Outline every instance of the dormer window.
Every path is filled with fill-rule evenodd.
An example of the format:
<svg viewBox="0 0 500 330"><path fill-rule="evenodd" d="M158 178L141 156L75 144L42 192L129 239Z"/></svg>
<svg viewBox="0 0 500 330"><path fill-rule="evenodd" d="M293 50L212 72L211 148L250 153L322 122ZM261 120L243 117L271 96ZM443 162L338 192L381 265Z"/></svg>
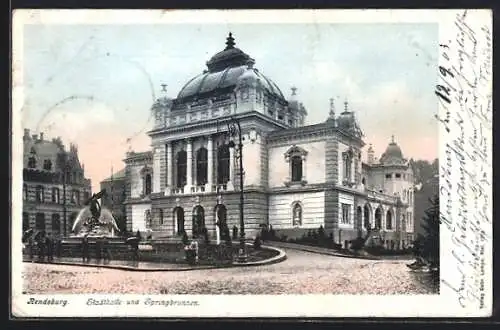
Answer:
<svg viewBox="0 0 500 330"><path fill-rule="evenodd" d="M295 183L306 184L305 178L305 174L307 153L308 152L303 149L299 147L294 145L285 153L285 159L289 164L289 177L286 184Z"/></svg>

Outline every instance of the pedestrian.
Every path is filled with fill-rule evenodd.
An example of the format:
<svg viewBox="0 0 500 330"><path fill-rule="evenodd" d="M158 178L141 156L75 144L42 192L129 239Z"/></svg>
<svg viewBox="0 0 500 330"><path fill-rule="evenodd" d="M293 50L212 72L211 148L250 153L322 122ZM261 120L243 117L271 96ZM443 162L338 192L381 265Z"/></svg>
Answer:
<svg viewBox="0 0 500 330"><path fill-rule="evenodd" d="M46 249L45 240L45 232L42 231L39 236L37 244L38 248L38 253L39 261L42 261L42 263L45 259L45 247Z"/></svg>
<svg viewBox="0 0 500 330"><path fill-rule="evenodd" d="M47 254L47 260L48 262L52 262L53 261L54 247L54 243L50 233L48 233L47 238L46 236L45 242Z"/></svg>
<svg viewBox="0 0 500 330"><path fill-rule="evenodd" d="M34 242L32 237L29 237L28 242L28 251L30 259L31 260L33 260L34 251L35 245L34 247Z"/></svg>
<svg viewBox="0 0 500 330"><path fill-rule="evenodd" d="M85 234L82 239L82 256L83 262L89 261L89 245L88 236L89 235Z"/></svg>

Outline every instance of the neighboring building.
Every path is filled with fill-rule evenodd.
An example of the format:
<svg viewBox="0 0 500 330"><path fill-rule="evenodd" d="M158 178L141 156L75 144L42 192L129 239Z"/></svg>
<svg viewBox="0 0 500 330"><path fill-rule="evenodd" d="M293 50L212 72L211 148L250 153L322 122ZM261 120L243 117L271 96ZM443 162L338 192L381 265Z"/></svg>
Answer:
<svg viewBox="0 0 500 330"><path fill-rule="evenodd" d="M338 243L344 245L367 230L368 226L380 228L380 237L388 247L401 247L413 239L413 195L412 172L394 140L389 145L379 161L375 161L373 149L369 150L368 163L362 164L363 136L355 117L346 101L344 111L337 116L332 100L326 122L304 126L307 111L299 100L294 87L288 100L273 81L254 68L254 59L236 47L231 34L227 39L226 48L212 57L207 63L208 70L188 81L174 100L163 96L152 107L155 117L154 129L148 133L152 141L152 152L128 153L125 160L127 181L127 222L132 230L152 229L156 236L177 236L183 231L196 237L204 226L212 237L220 235L215 222L226 222L230 228L239 225L239 181L238 150L229 147L227 119L231 116L238 119L243 130L244 208L245 229L248 237L254 236L262 224L272 225L276 231L291 237L323 226L326 232Z"/></svg>
<svg viewBox="0 0 500 330"><path fill-rule="evenodd" d="M58 236L71 233L73 223L86 200L91 196L91 181L85 177L84 168L79 159L77 147L72 144L67 152L60 138L49 140L44 139L43 133L31 136L29 130L25 128L23 139L24 154L23 165L23 232L31 227L36 232L43 231Z"/></svg>
<svg viewBox="0 0 500 330"><path fill-rule="evenodd" d="M124 203L126 199L126 172L125 168L113 174L110 177L100 182L100 187L101 191L105 189L106 193L101 200L101 206L108 208L111 212L116 221L118 225L125 219L126 215L126 209Z"/></svg>

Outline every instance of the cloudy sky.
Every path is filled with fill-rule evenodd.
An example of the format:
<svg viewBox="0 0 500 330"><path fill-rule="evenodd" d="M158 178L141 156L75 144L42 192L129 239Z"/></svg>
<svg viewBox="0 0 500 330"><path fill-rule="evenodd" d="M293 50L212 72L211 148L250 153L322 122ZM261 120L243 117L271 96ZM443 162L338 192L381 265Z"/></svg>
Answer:
<svg viewBox="0 0 500 330"><path fill-rule="evenodd" d="M168 84L167 95L174 98L185 83L206 68L205 63L211 56L224 48L228 32L232 31L237 46L256 60L256 68L276 82L286 96L290 95L290 88L296 85L300 98L309 112L307 123L312 124L324 121L329 113L329 98L335 98L338 113L343 108L345 99L356 113L365 135L365 142L373 144L377 157L382 153L393 135L407 158L434 159L438 153L438 126L434 118L438 105L433 90L437 77L438 25L433 24L233 24L185 25L181 24L149 25L27 25L24 30L24 76L25 98L23 110L23 126L34 132L43 132L47 138L61 136L67 145L71 142L78 144L80 157L85 166L87 177L92 178L93 190L98 189L100 181L124 166L122 160L127 150L143 151L149 149L150 141L145 133L151 126L150 108L154 99L161 94L161 83Z"/></svg>

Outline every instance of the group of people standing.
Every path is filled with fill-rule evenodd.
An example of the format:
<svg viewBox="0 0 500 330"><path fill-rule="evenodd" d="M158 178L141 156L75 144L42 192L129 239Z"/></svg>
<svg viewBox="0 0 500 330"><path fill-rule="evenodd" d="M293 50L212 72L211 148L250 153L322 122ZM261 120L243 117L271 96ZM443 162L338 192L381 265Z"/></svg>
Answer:
<svg viewBox="0 0 500 330"><path fill-rule="evenodd" d="M43 230L36 235L34 237L30 236L27 240L27 247L29 255L32 261L37 254L39 261L45 261L46 257L48 262L53 261L54 255L60 258L62 246L62 242L60 238L54 238L51 233L46 234Z"/></svg>

